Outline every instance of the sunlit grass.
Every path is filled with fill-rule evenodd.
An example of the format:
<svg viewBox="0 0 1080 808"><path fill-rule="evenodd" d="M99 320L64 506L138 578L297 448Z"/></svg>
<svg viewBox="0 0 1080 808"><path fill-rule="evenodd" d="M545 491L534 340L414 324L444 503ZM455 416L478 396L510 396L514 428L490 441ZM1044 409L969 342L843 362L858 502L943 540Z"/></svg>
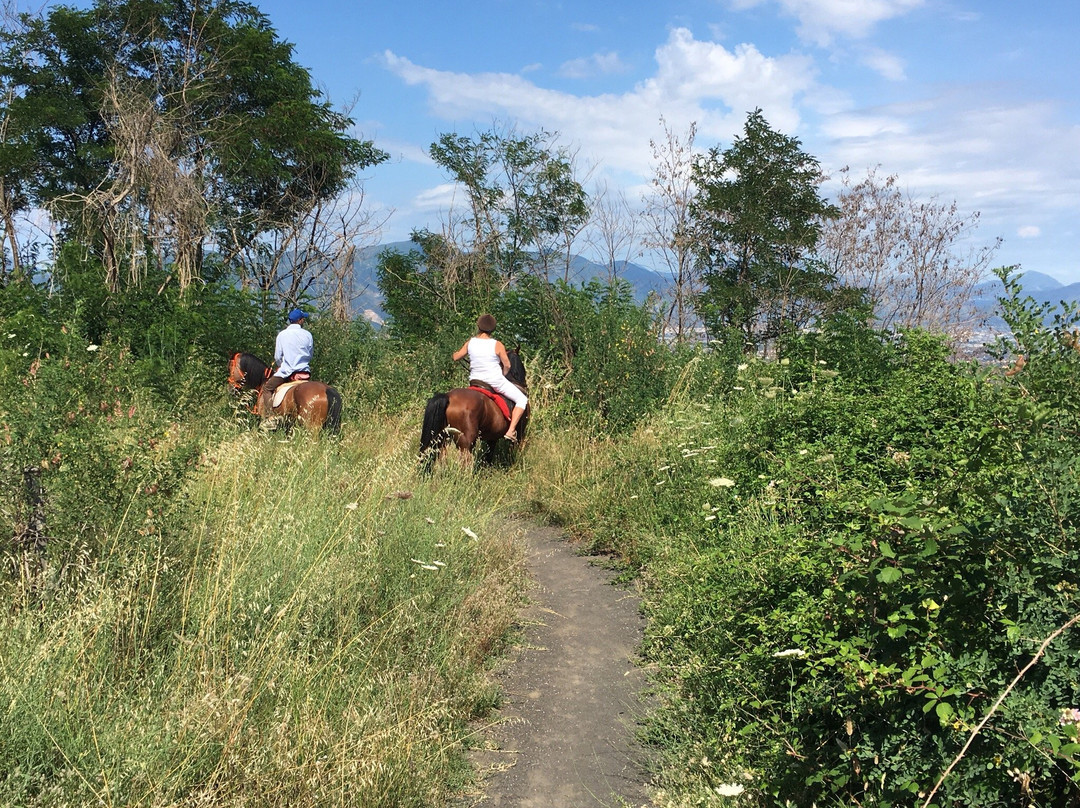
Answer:
<svg viewBox="0 0 1080 808"><path fill-rule="evenodd" d="M467 723L494 699L484 664L503 639L519 604L522 569L516 536L498 515L507 507L505 488L497 479L447 465L426 481L416 476L413 417L349 425L339 441L224 429L225 438L207 451L166 528L136 549L114 541L113 558L97 559L70 594L54 598L40 609L8 614L0 643L0 702L5 730L0 739L0 803L23 805L436 805L467 776L461 752L474 728Z"/></svg>

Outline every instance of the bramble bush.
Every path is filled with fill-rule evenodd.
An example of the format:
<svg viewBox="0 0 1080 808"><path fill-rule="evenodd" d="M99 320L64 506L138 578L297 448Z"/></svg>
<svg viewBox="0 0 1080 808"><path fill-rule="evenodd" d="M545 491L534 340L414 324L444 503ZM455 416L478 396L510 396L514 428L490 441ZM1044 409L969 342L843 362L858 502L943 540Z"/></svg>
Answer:
<svg viewBox="0 0 1080 808"><path fill-rule="evenodd" d="M163 401L141 381L130 352L111 344L95 345L72 339L69 349L58 355L46 353L33 360L0 393L0 476L4 493L2 511L9 533L16 536L26 522L28 505L23 480L24 468L38 468L43 494L51 571L59 576L74 563L99 557L106 545L138 546L161 530L172 500L186 475L193 469L206 434L205 421L220 417L220 391L208 389L206 373L195 373L190 382L172 392L172 401ZM189 428L201 418L203 427Z"/></svg>
<svg viewBox="0 0 1080 808"><path fill-rule="evenodd" d="M750 805L922 805L952 761L958 762L929 802L936 806L1077 805L1080 633L1063 631L1038 657L1043 642L1079 612L1077 387L1074 313L1065 312L1046 329L1044 313L1014 296L1003 303L1015 338L1001 352L1025 351L1026 365L1012 377L991 366L951 363L943 340L915 330L893 339L849 321L831 321L819 334L805 335L776 363L748 359L735 368L711 368L707 356L688 368L681 397L637 432L596 479L576 518L588 521L595 535L641 565L650 615L645 652L663 670L662 705L650 736L669 753L661 782L671 804L713 805L718 790ZM1035 662L1014 687L1017 673Z"/></svg>

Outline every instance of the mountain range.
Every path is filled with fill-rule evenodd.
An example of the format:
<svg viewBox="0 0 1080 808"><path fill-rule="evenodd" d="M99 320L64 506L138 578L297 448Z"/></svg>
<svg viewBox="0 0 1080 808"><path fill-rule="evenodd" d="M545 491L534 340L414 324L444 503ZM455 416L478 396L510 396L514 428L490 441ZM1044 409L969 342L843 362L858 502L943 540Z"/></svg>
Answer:
<svg viewBox="0 0 1080 808"><path fill-rule="evenodd" d="M376 270L379 256L383 251L419 252L419 245L411 241L400 241L362 248L356 251L354 259L355 277L353 310L355 314L380 324L387 314L382 307L382 296L378 288ZM1048 275L1035 271L1028 271L1019 275L1023 291L1040 303L1052 303L1080 301L1080 282L1066 285ZM643 303L651 292L661 292L671 284L664 274L629 261L620 261L615 264L616 276L630 284L635 300ZM978 312L986 318L989 329L1000 331L1005 330L1005 325L998 315L998 299L1004 295L1004 285L994 276L976 286L972 302ZM608 267L575 254L571 261L569 281L574 284L586 283L595 279L606 281L609 276Z"/></svg>
<svg viewBox="0 0 1080 808"><path fill-rule="evenodd" d="M1019 278L1023 295L1029 296L1039 303L1059 304L1080 301L1080 282L1066 285L1052 277L1035 271L1020 273ZM998 299L1005 294L1003 283L995 277L979 284L975 288L972 302L978 312L987 318L988 327L998 330L1007 330L1005 324L998 315L999 311Z"/></svg>
<svg viewBox="0 0 1080 808"><path fill-rule="evenodd" d="M420 252L420 245L411 241L399 241L358 249L354 256L354 296L353 310L355 314L380 324L386 315L382 307L382 296L377 284L377 267L379 256L386 250L404 253ZM615 265L616 276L630 284L635 301L644 302L650 293L662 291L670 285L664 275L633 262L617 261ZM609 276L608 267L575 254L571 260L568 282L576 285L596 279L606 281Z"/></svg>

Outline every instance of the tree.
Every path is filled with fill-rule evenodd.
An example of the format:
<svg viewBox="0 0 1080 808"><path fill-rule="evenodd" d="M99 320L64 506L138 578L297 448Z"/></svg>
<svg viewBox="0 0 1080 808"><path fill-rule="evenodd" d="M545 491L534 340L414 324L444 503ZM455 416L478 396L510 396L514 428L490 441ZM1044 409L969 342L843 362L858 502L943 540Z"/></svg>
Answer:
<svg viewBox="0 0 1080 808"><path fill-rule="evenodd" d="M460 247L482 259L493 270L498 281L505 287L524 271L549 272L553 254L562 257L565 272L569 271L572 243L588 220L588 199L581 182L576 178L573 156L568 150L557 146L555 134L542 131L521 136L515 133L491 130L472 138L451 133L444 134L430 148L432 158L464 188L469 200L468 230Z"/></svg>
<svg viewBox="0 0 1080 808"><path fill-rule="evenodd" d="M19 241L16 217L28 208L27 188L35 169L35 155L23 132L18 119L13 113L13 106L17 97L17 87L10 77L0 71L0 229L0 286L6 285L10 278L22 278L22 251ZM12 1L6 0L0 6L0 30L13 33L22 30L28 15L19 15Z"/></svg>
<svg viewBox="0 0 1080 808"><path fill-rule="evenodd" d="M695 255L695 246L690 207L695 193L693 174L693 151L697 127L693 122L681 138L661 117L665 137L659 142L650 140L654 164L654 175L651 181L651 190L644 196L646 231L644 246L659 255L672 279L671 298L665 310L664 330L672 334L677 343L683 343L691 337L698 319L692 303L701 291L701 277Z"/></svg>
<svg viewBox="0 0 1080 808"><path fill-rule="evenodd" d="M589 226L589 241L594 252L607 270L607 282L613 285L619 278L619 272L635 255L639 248L638 217L634 214L623 191L614 191L604 182L596 187L592 197L593 201Z"/></svg>
<svg viewBox="0 0 1080 808"><path fill-rule="evenodd" d="M110 287L119 285L121 261L135 267L148 252L175 265L181 285L200 275L206 243L212 238L226 262L257 247L262 236L310 214L318 205L339 195L357 170L387 158L371 143L345 134L352 121L332 109L314 88L308 72L292 60L292 46L278 39L267 18L255 6L238 0L191 3L186 0L98 0L86 11L60 5L38 20L25 17L22 30L5 31L0 42L0 79L14 90L9 110L41 167L27 188L26 205L47 206L61 223L64 237L80 239L102 261Z"/></svg>
<svg viewBox="0 0 1080 808"><path fill-rule="evenodd" d="M704 267L704 289L698 298L698 310L711 337L741 338L747 351L779 339L790 330L806 325L823 312L833 295L831 273L813 256L823 222L838 212L818 194L823 177L817 160L801 150L799 140L772 130L759 109L748 114L743 134L724 152L715 146L693 164L693 180L698 192L690 206L698 259Z"/></svg>
<svg viewBox="0 0 1080 808"><path fill-rule="evenodd" d="M879 176L876 169L869 169L863 179L854 183L846 167L842 173L842 186L837 199L840 215L824 224L819 250L820 256L842 285L864 291L882 328L915 326L959 336L971 327L977 317L970 304L976 284L983 280L1000 239L992 245L963 250L961 243L977 227L978 213L962 216L956 204L936 201L920 202L899 188L897 175Z"/></svg>

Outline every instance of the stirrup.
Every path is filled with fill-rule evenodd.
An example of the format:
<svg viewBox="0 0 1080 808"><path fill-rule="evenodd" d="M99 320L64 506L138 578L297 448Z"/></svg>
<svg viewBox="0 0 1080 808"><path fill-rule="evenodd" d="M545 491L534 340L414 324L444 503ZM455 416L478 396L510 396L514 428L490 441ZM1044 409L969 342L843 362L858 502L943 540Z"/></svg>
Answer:
<svg viewBox="0 0 1080 808"><path fill-rule="evenodd" d="M515 445L518 441L516 430L512 435L508 432L501 437L506 440Z"/></svg>

